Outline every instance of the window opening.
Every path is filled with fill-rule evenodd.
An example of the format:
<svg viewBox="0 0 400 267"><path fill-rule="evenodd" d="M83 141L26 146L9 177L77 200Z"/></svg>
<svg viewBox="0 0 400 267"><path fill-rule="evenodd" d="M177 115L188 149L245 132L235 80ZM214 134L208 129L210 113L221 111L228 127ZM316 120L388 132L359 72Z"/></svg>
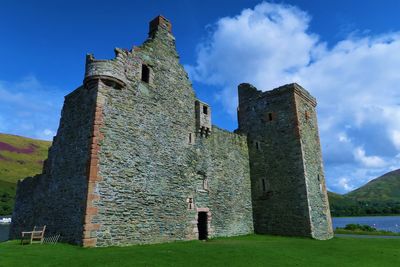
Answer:
<svg viewBox="0 0 400 267"><path fill-rule="evenodd" d="M207 106L203 106L203 114L206 114L207 116L208 112L208 107Z"/></svg>
<svg viewBox="0 0 400 267"><path fill-rule="evenodd" d="M192 133L189 133L189 144L193 144L193 140Z"/></svg>
<svg viewBox="0 0 400 267"><path fill-rule="evenodd" d="M194 208L193 199L194 198L188 198L187 201L188 205L188 209L191 210Z"/></svg>
<svg viewBox="0 0 400 267"><path fill-rule="evenodd" d="M273 119L273 117L272 113L268 113L269 122L270 121L274 120Z"/></svg>
<svg viewBox="0 0 400 267"><path fill-rule="evenodd" d="M142 73L141 80L144 82L149 83L150 75L150 70L148 66L144 64L142 64Z"/></svg>
<svg viewBox="0 0 400 267"><path fill-rule="evenodd" d="M263 192L266 192L266 188L265 179L262 179L262 186Z"/></svg>

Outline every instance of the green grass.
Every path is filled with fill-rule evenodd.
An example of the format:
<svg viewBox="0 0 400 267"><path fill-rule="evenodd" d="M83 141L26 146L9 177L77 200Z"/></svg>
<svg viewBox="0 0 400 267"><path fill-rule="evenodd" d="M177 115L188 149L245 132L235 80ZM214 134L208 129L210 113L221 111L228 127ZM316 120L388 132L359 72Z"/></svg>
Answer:
<svg viewBox="0 0 400 267"><path fill-rule="evenodd" d="M337 238L325 241L320 241L304 238L295 238L253 235L239 237L214 239L206 242L197 241L179 242L151 245L142 245L123 247L93 248L83 248L64 244L50 245L32 245L20 246L16 240L0 244L0 266L116 266L120 267L127 266L272 266L304 266L311 267L316 266L333 267L360 266L364 267L375 266L400 266L400 239L371 239Z"/></svg>

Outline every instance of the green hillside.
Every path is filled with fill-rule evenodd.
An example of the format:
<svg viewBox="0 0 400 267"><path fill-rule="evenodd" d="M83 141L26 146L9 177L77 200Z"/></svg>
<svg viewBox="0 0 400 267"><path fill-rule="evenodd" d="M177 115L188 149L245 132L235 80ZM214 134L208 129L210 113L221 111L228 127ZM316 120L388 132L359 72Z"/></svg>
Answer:
<svg viewBox="0 0 400 267"><path fill-rule="evenodd" d="M357 189L346 194L346 198L347 197L361 201L400 201L400 169L385 174L369 182L365 185Z"/></svg>
<svg viewBox="0 0 400 267"><path fill-rule="evenodd" d="M400 170L396 170L387 173L373 180L361 187L344 195L340 195L328 191L331 212L333 216L350 216L373 215L385 215L400 214Z"/></svg>
<svg viewBox="0 0 400 267"><path fill-rule="evenodd" d="M40 173L42 169L43 160L47 158L47 154L48 148L51 144L51 142L38 140L12 135L4 134L0 134L0 215L7 215L11 214L14 201L17 180Z"/></svg>

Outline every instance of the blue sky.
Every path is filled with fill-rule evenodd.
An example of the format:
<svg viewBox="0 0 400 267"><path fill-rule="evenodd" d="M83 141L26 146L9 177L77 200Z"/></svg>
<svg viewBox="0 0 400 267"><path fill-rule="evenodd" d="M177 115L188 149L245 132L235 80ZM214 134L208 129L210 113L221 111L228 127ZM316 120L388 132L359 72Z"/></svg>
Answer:
<svg viewBox="0 0 400 267"><path fill-rule="evenodd" d="M241 82L250 82L265 91L286 83L297 82L309 90L318 100L318 116L328 189L337 192L347 192L386 172L400 167L400 38L399 1L241 1L112 1L0 1L0 132L50 140L57 130L63 97L81 84L84 72L85 53L94 53L96 58L112 58L114 47L129 48L142 43L147 38L148 22L159 13L171 20L181 61L189 73L198 97L213 106L213 123L229 130L236 129L236 85Z"/></svg>

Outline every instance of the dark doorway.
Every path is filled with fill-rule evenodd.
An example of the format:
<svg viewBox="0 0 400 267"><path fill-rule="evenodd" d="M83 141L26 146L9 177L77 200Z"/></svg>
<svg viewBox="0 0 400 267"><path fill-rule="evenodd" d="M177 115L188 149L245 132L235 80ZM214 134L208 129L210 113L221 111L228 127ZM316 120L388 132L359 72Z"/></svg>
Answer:
<svg viewBox="0 0 400 267"><path fill-rule="evenodd" d="M198 215L198 232L199 240L206 240L208 236L207 218L207 212L199 212Z"/></svg>

